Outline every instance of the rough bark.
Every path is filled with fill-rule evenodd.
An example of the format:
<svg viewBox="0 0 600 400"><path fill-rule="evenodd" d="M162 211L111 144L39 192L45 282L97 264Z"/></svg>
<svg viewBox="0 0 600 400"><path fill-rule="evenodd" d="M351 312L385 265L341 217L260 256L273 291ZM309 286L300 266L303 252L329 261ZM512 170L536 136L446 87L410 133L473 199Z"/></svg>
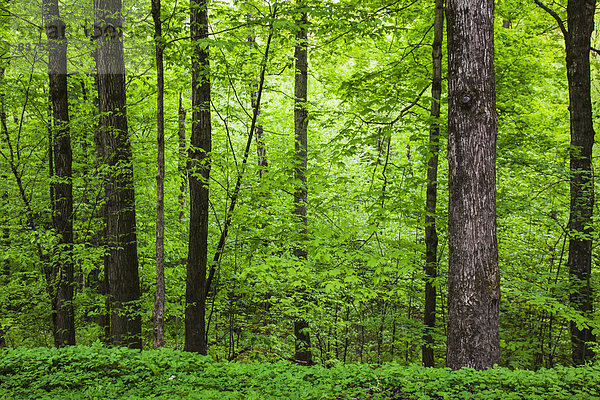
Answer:
<svg viewBox="0 0 600 400"><path fill-rule="evenodd" d="M51 298L54 344L58 347L75 344L75 321L73 305L74 281L74 264L72 258L73 230L72 154L69 123L67 75L67 43L65 35L65 25L60 18L58 0L44 0L43 4L46 33L48 40L49 62L49 89L53 120L51 158L53 162L54 178L51 184L51 193L52 225L54 230L60 237L58 245L55 250L47 279Z"/></svg>
<svg viewBox="0 0 600 400"><path fill-rule="evenodd" d="M203 46L197 41L208 38L208 20L206 0L191 0L191 17L190 21L191 39L194 45L192 59L192 124L189 155L190 167L189 171L190 215L189 243L186 285L185 336L185 350L202 354L207 354L205 313L206 313L208 228L210 159L211 141L209 52L207 47Z"/></svg>
<svg viewBox="0 0 600 400"><path fill-rule="evenodd" d="M164 258L164 225L165 221L164 212L164 194L165 160L164 154L165 146L164 121L164 78L162 33L161 12L161 4L160 0L152 0L152 6L151 10L154 23L155 52L157 73L157 189L156 243L156 286L155 299L153 313L153 328L154 348L159 348L165 346L164 329L165 287Z"/></svg>
<svg viewBox="0 0 600 400"><path fill-rule="evenodd" d="M108 253L104 253L102 270L95 273L98 279L97 286L98 293L104 297L104 310L100 310L98 314L97 321L102 330L101 341L107 345L110 341L110 317L109 274L109 260ZM105 156L106 152L99 125L95 125L93 133L94 149L94 161L98 171L100 166L105 163ZM103 202L96 210L95 217L103 221L102 228L95 234L95 244L97 248L106 247L107 242L106 227L107 217L106 210L106 206ZM94 74L94 89L97 93L98 87L98 73ZM95 108L99 110L98 98L94 95L93 100ZM96 61L96 51L92 51L92 58ZM105 176L100 176L103 182L102 186L105 186L104 182Z"/></svg>
<svg viewBox="0 0 600 400"><path fill-rule="evenodd" d="M298 21L299 29L296 35L295 56L294 120L295 140L295 164L294 171L295 179L299 183L294 193L294 207L293 214L300 227L299 233L302 239L307 235L307 212L306 208L307 196L306 176L307 162L307 142L308 112L306 107L307 97L307 86L308 56L307 52L308 16L306 11L301 9L305 6L300 2L301 15ZM307 364L312 364L312 354L308 322L301 317L294 321L295 347L295 360ZM307 250L300 245L294 249L294 255L301 260L307 260Z"/></svg>
<svg viewBox="0 0 600 400"><path fill-rule="evenodd" d="M97 56L99 120L99 135L105 151L105 160L109 167L108 177L105 186L106 235L108 250L108 278L110 291L111 329L111 343L137 348L141 348L141 336L140 291L138 265L135 202L131 146L129 141L126 108L125 72L122 37L119 30L123 23L121 12L122 5L120 0L94 0L96 25L104 28L117 27L112 35L103 35L98 41Z"/></svg>
<svg viewBox="0 0 600 400"><path fill-rule="evenodd" d="M567 21L568 31L565 37L566 51L566 60L569 94L571 148L570 163L570 204L568 264L571 288L570 293L570 301L573 307L586 316L591 316L593 312L593 301L594 297L591 285L592 231L592 219L594 200L594 189L592 165L592 151L595 133L593 129L590 74L590 41L594 26L595 0L569 0L567 6ZM574 365L580 365L590 361L595 356L589 343L596 340L591 327L579 328L573 320L570 325L572 348L572 357Z"/></svg>
<svg viewBox="0 0 600 400"><path fill-rule="evenodd" d="M430 114L433 120L430 128L429 141L429 156L427 168L427 177L425 227L426 262L425 269L425 295L424 322L426 329L423 339L425 343L422 347L422 362L425 367L435 367L432 331L435 329L436 319L436 293L435 280L437 276L437 254L438 240L436 224L437 185L439 142L439 126L442 74L442 54L444 7L444 0L435 0L434 36L432 48L432 101Z"/></svg>
<svg viewBox="0 0 600 400"><path fill-rule="evenodd" d="M494 0L449 0L447 4L448 66L449 102L448 133L449 191L449 241L447 366L453 369L464 367L486 369L499 362L499 320L500 282L497 256L495 167L497 124L495 103L493 18L494 14Z"/></svg>

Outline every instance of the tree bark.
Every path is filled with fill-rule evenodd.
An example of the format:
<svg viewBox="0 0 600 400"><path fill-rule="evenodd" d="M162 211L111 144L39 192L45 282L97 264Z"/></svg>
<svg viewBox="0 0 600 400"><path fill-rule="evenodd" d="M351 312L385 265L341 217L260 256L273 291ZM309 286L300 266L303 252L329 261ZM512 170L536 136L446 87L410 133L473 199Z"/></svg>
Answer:
<svg viewBox="0 0 600 400"><path fill-rule="evenodd" d="M295 220L300 226L300 235L302 242L307 235L307 212L306 208L307 196L306 176L307 164L307 140L308 112L306 107L307 97L307 83L308 61L307 53L308 17L302 1L299 5L301 15L297 22L299 29L296 35L295 58L294 120L295 140L295 164L294 171L295 179L299 183L294 193L294 208L293 213ZM299 316L294 322L295 346L295 360L305 364L312 364L312 354L308 321ZM307 259L307 250L301 245L294 249L294 255L303 262Z"/></svg>
<svg viewBox="0 0 600 400"><path fill-rule="evenodd" d="M73 305L74 281L74 264L72 259L73 239L72 152L69 125L67 74L67 43L65 35L65 25L60 18L58 0L44 0L43 4L46 33L48 41L49 61L49 88L53 119L51 159L53 159L54 177L51 186L52 227L60 237L58 245L53 256L47 283L51 294L54 345L58 347L75 344L75 321Z"/></svg>
<svg viewBox="0 0 600 400"><path fill-rule="evenodd" d="M99 135L105 151L105 160L109 167L108 177L105 186L106 206L106 229L108 252L108 279L110 291L111 329L111 340L113 344L141 348L141 335L140 292L138 264L134 185L133 178L132 153L128 133L126 110L125 66L123 54L121 0L94 0L96 25L107 31L111 26L116 28L111 35L104 35L98 40L97 59L99 112Z"/></svg>
<svg viewBox="0 0 600 400"><path fill-rule="evenodd" d="M592 231L592 218L594 202L594 187L592 165L592 151L595 135L592 116L590 68L589 56L591 35L594 29L595 0L569 0L567 6L567 21L568 31L565 37L566 51L566 60L569 94L571 148L570 163L570 203L568 264L570 280L570 301L573 307L585 316L591 316L593 312L593 302L594 296L591 285ZM570 324L573 363L578 366L588 362L595 356L589 343L596 340L591 327L587 326L580 329L572 320Z"/></svg>
<svg viewBox="0 0 600 400"><path fill-rule="evenodd" d="M426 260L425 271L425 295L424 322L426 330L423 338L424 342L422 349L422 362L425 367L435 367L432 331L435 329L436 319L436 292L435 281L437 277L437 254L438 240L436 224L437 186L439 143L439 126L442 74L442 54L444 7L444 0L435 0L434 38L432 48L432 93L431 116L433 120L430 128L429 143L429 156L427 168L427 179L425 225Z"/></svg>
<svg viewBox="0 0 600 400"><path fill-rule="evenodd" d="M161 4L160 0L152 0L152 9L151 9L155 30L154 34L156 58L157 78L157 190L156 242L156 289L153 313L153 326L154 348L159 348L165 346L164 329L165 287L164 258L164 225L165 221L164 212L164 194L165 160L164 154L165 146L164 121L164 78L162 33L161 10Z"/></svg>
<svg viewBox="0 0 600 400"><path fill-rule="evenodd" d="M495 168L497 125L497 116L495 108L494 57L494 41L493 32L494 0L448 0L447 8L449 108L448 123L449 200L449 241L447 366L453 369L464 367L487 369L499 362L499 322L500 282L497 253Z"/></svg>
<svg viewBox="0 0 600 400"><path fill-rule="evenodd" d="M191 17L190 21L191 39L194 45L192 59L192 127L189 156L190 165L189 174L190 208L190 223L186 286L185 334L185 350L202 354L207 354L205 311L206 313L208 229L210 157L211 147L210 84L209 65L209 50L198 41L208 38L208 17L206 0L191 0Z"/></svg>
<svg viewBox="0 0 600 400"><path fill-rule="evenodd" d="M98 279L97 286L98 293L102 295L104 299L104 309L98 313L97 322L102 331L100 340L106 344L110 343L110 317L109 274L110 258L106 252L102 260L103 263L102 270L96 273ZM106 162L105 157L106 152L99 125L95 125L93 133L94 149L94 159L96 170L100 171L100 166ZM106 225L107 221L106 204L102 203L96 210L95 217L103 221L102 228L95 234L95 244L97 248L104 248L107 244ZM97 72L94 76L93 90L98 91L98 75ZM99 110L98 97L93 97L94 107ZM92 51L92 57L95 61L97 57L97 51ZM102 182L102 186L105 186L105 176L100 175Z"/></svg>

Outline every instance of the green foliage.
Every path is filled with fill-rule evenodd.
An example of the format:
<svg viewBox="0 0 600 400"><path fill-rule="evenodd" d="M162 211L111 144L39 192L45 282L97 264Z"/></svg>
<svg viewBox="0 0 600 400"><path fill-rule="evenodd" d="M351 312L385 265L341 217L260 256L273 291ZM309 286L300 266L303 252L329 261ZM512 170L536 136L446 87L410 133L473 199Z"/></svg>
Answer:
<svg viewBox="0 0 600 400"><path fill-rule="evenodd" d="M393 363L380 365L358 364L336 365L329 368L318 366L308 368L283 361L275 363L246 363L216 362L208 357L167 349L140 351L121 348L107 348L95 343L90 347L80 346L57 349L42 348L5 350L0 353L0 397L15 399L141 399L145 398L184 399L444 399L597 399L600 392L600 368L596 366L569 368L542 369L536 372L496 367L487 371L435 369L413 365L403 366Z"/></svg>

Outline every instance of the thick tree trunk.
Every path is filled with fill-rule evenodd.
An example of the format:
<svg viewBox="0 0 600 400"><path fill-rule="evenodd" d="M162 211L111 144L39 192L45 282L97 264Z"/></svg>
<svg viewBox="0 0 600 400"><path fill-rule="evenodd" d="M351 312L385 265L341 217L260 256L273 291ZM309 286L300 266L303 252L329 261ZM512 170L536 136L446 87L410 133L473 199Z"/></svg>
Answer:
<svg viewBox="0 0 600 400"><path fill-rule="evenodd" d="M425 343L422 347L422 362L425 367L435 367L432 332L435 328L436 320L436 293L435 280L437 276L437 255L438 239L436 227L437 183L439 142L439 126L442 74L442 54L444 7L444 0L435 0L434 36L432 48L433 67L432 72L432 93L431 116L434 120L430 128L429 143L429 156L427 168L427 180L425 226L426 259L425 272L425 295L424 322L426 329L423 339Z"/></svg>
<svg viewBox="0 0 600 400"><path fill-rule="evenodd" d="M493 32L494 0L448 0L447 8L449 108L448 125L449 199L449 244L447 358L447 366L453 369L464 367L486 369L499 362L499 323L500 281L497 255L495 166L497 125L497 116L495 106L494 57L494 41Z"/></svg>
<svg viewBox="0 0 600 400"><path fill-rule="evenodd" d="M565 38L566 46L566 62L569 91L571 148L570 165L571 174L570 181L570 212L569 227L570 231L568 261L571 290L570 299L572 306L586 316L591 316L593 311L593 294L590 280L591 276L592 240L592 219L594 200L594 188L592 166L592 151L595 133L593 128L591 94L590 89L590 40L594 27L595 0L569 0L567 5L568 31ZM594 354L588 342L596 342L591 326L579 329L573 320L570 325L572 346L572 357L575 365L584 364L592 359Z"/></svg>
<svg viewBox="0 0 600 400"><path fill-rule="evenodd" d="M96 275L98 279L97 284L98 293L104 297L104 309L98 313L97 322L102 330L101 341L106 344L110 343L110 319L109 274L110 258L106 252L103 258L102 271L97 271ZM99 167L106 162L105 157L106 152L105 145L100 132L100 127L96 125L93 132L94 150L94 160L97 172L101 170ZM105 247L107 243L106 227L107 217L105 204L101 204L96 210L95 217L103 221L102 229L95 234L95 244L97 248ZM98 74L94 74L94 89L97 93L98 87ZM94 105L97 110L99 110L98 98L93 96ZM95 61L97 57L95 50L91 55ZM106 176L101 176L104 187Z"/></svg>
<svg viewBox="0 0 600 400"><path fill-rule="evenodd" d="M154 349L165 346L164 329L165 287L164 258L164 189L165 165L164 150L165 146L164 123L164 80L162 30L161 15L161 4L160 0L152 0L152 14L155 29L154 36L155 42L157 77L157 196L156 237L156 289L153 313L153 327Z"/></svg>
<svg viewBox="0 0 600 400"><path fill-rule="evenodd" d="M111 328L111 341L115 344L141 349L140 287L139 282L134 188L133 179L132 154L127 127L125 73L122 38L117 29L114 35L104 35L99 40L97 52L98 94L100 118L100 136L105 152L105 159L110 169L105 189L106 203L106 229L108 252L108 278L110 290ZM105 27L111 26L119 27L123 25L120 0L94 0L96 26Z"/></svg>
<svg viewBox="0 0 600 400"><path fill-rule="evenodd" d="M294 207L293 214L300 226L300 236L303 240L307 233L307 212L306 208L307 196L306 176L307 162L307 140L308 112L306 107L307 97L307 76L308 68L307 45L307 30L308 16L306 11L302 10L300 18L297 22L300 26L296 36L295 55L295 84L294 95L295 99L294 114L295 140L295 180L300 183L294 193ZM301 317L294 321L295 347L295 360L307 364L312 364L312 354L308 322ZM297 247L294 251L295 256L302 260L307 260L307 250L302 247ZM305 6L301 2L299 6L301 9Z"/></svg>
<svg viewBox="0 0 600 400"><path fill-rule="evenodd" d="M65 25L60 18L58 0L44 0L43 4L46 33L48 39L49 61L49 75L50 97L52 107L54 124L51 149L54 171L54 178L51 183L52 199L52 226L56 233L60 236L59 243L54 254L47 282L51 295L54 344L58 347L75 344L75 328L73 303L74 281L74 266L72 258L73 229L72 156L69 122L67 76L67 44L65 34Z"/></svg>
<svg viewBox="0 0 600 400"><path fill-rule="evenodd" d="M185 350L202 354L207 354L205 313L206 309L208 230L210 155L211 149L210 83L208 49L197 41L208 38L208 17L206 0L191 0L191 17L190 21L191 39L194 44L192 59L192 127L189 156L190 163L189 176L190 206L190 219L189 242L186 285L185 338Z"/></svg>

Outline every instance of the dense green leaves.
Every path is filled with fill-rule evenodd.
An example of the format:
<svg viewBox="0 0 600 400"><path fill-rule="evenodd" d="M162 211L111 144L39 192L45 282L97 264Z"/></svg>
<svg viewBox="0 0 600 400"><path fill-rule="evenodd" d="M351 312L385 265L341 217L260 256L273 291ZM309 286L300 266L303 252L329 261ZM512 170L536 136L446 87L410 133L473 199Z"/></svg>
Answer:
<svg viewBox="0 0 600 400"><path fill-rule="evenodd" d="M283 361L271 364L215 362L210 358L167 349L144 351L115 348L108 349L96 344L90 347L78 346L60 350L44 348L4 350L0 355L0 396L17 399L31 398L80 399L102 398L107 399L142 398L261 399L464 399L474 398L483 399L597 399L600 388L600 370L596 367L542 369L537 372L496 368L486 371L467 369L452 372L446 369L429 369L414 365L402 366L394 363L381 365L353 364L306 368Z"/></svg>

